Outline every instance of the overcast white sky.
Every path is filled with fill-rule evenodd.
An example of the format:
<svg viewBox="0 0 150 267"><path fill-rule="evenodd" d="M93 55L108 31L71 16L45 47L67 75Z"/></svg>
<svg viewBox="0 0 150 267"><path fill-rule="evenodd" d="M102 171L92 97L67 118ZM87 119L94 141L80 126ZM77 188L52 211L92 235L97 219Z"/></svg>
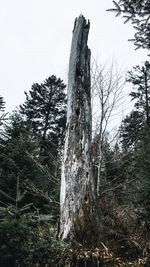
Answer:
<svg viewBox="0 0 150 267"><path fill-rule="evenodd" d="M119 18L115 18L114 14L110 12L106 12L106 9L113 7L112 0L23 0L0 0L0 65L0 95L5 98L7 111L10 111L20 104L25 100L24 91L28 91L33 83L37 82L40 83L53 74L66 80L69 57L73 26L75 18L82 14L88 19L90 19L91 25L88 44L94 57L98 57L102 63L112 61L112 57L117 60L119 68L126 69L130 69L135 65L140 64L147 59L147 51L140 50L134 51L134 45L127 40L133 37L133 30L130 24L123 24L123 19Z"/></svg>

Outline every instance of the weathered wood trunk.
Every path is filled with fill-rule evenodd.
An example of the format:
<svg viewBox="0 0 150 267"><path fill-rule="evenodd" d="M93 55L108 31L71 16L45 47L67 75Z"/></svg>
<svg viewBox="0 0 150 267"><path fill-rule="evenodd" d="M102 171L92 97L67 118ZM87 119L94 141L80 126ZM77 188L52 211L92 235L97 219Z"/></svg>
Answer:
<svg viewBox="0 0 150 267"><path fill-rule="evenodd" d="M91 53L87 45L88 36L90 24L86 22L85 17L80 16L75 22L73 34L69 66L68 87L68 100L67 121L64 151L62 166L61 186L60 205L61 212L60 221L59 238L63 239L67 238L71 239L74 238L81 241L91 237L91 234L94 229L94 223L95 219L93 215L94 209L94 188L92 174L91 151L91 134L92 130L91 107L90 82L90 57Z"/></svg>

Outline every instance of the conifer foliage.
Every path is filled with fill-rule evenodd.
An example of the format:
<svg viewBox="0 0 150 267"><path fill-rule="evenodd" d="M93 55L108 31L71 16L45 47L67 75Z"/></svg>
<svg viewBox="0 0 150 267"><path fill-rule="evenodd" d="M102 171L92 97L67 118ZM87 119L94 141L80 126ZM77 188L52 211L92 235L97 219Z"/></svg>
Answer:
<svg viewBox="0 0 150 267"><path fill-rule="evenodd" d="M136 181L133 187L135 192L129 192L133 202L144 208L143 213L145 218L150 218L149 202L150 190L150 174L149 170L150 162L150 148L149 144L150 136L150 64L146 61L142 67L138 66L134 67L132 71L128 72L127 81L131 83L133 87L133 89L130 94L131 97L134 102L134 110L124 119L120 128L120 135L122 146L124 150L128 155L130 160L129 161L126 170L130 175L130 179L135 179ZM127 180L129 176L126 175ZM130 151L130 157L129 155Z"/></svg>
<svg viewBox="0 0 150 267"><path fill-rule="evenodd" d="M7 199L6 194L15 199L16 183L18 176L20 179L20 187L22 192L26 192L23 203L33 202L36 207L39 207L44 210L49 210L50 206L44 207L47 203L53 202L52 199L59 201L59 190L60 168L60 161L65 129L66 117L66 96L64 91L66 87L61 79L58 79L53 75L40 84L36 83L32 87L28 94L26 92L26 99L25 103L12 113L3 127L0 137L0 166L1 174L0 185L3 192L1 195L1 200L8 203L9 200Z"/></svg>
<svg viewBox="0 0 150 267"><path fill-rule="evenodd" d="M131 21L136 32L133 40L136 47L136 48L140 48L140 47L148 49L150 49L150 1L148 0L121 0L117 1L113 1L114 5L114 8L107 10L110 11L114 11L116 14L116 16L123 14L124 21L125 23L129 21Z"/></svg>
<svg viewBox="0 0 150 267"><path fill-rule="evenodd" d="M130 95L132 98L132 100L135 100L135 107L143 113L147 126L150 126L150 64L147 60L144 65L142 67L138 66L134 67L133 70L133 71L128 72L128 74L127 81L133 84L133 88L135 90L131 92Z"/></svg>
<svg viewBox="0 0 150 267"><path fill-rule="evenodd" d="M65 127L66 113L66 97L64 91L66 87L61 79L58 79L53 75L40 84L36 83L32 85L32 87L29 93L25 92L26 100L24 104L20 106L20 113L25 117L26 123L33 133L33 135L37 137L39 141L40 145L40 154L45 157L45 162L48 164L49 159L48 152L53 155L53 152L56 156L56 152L59 147L62 146L64 134Z"/></svg>

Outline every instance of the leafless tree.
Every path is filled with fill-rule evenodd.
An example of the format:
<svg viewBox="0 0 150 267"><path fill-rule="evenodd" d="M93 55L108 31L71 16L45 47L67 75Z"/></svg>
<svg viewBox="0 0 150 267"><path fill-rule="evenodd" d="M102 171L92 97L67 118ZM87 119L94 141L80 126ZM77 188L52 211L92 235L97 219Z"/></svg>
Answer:
<svg viewBox="0 0 150 267"><path fill-rule="evenodd" d="M97 179L97 193L99 196L99 191L101 180L101 171L103 164L103 146L106 132L112 130L113 125L113 121L116 117L120 111L120 107L123 101L123 91L124 85L123 74L120 70L119 72L113 61L110 66L98 64L97 60L93 60L91 71L91 79L92 85L91 83L92 97L92 115L94 135L98 137L98 157L97 166L98 170ZM115 132L114 136L117 134Z"/></svg>

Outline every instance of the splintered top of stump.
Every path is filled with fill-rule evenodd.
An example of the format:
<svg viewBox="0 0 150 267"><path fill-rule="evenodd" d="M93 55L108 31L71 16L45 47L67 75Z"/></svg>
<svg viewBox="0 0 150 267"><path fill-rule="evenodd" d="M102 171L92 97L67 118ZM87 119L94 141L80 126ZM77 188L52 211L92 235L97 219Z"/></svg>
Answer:
<svg viewBox="0 0 150 267"><path fill-rule="evenodd" d="M81 83L85 84L86 82L86 86L81 86L86 90L90 98L90 57L91 53L90 50L87 45L87 44L90 25L89 19L88 22L83 15L80 15L79 17L75 19L74 27L73 32L71 48L70 55L69 65L68 84L68 104L67 117L67 121L68 123L72 110L72 102L74 98L73 96L75 88L75 86L79 88L76 90L80 90L80 85ZM80 82L78 78L82 75L79 74L83 74L81 81Z"/></svg>
<svg viewBox="0 0 150 267"><path fill-rule="evenodd" d="M85 18L82 14L77 18L75 19L73 33L75 29L77 25L77 24L81 24L85 26L83 27L87 27L89 30L90 26L90 21L85 19Z"/></svg>

